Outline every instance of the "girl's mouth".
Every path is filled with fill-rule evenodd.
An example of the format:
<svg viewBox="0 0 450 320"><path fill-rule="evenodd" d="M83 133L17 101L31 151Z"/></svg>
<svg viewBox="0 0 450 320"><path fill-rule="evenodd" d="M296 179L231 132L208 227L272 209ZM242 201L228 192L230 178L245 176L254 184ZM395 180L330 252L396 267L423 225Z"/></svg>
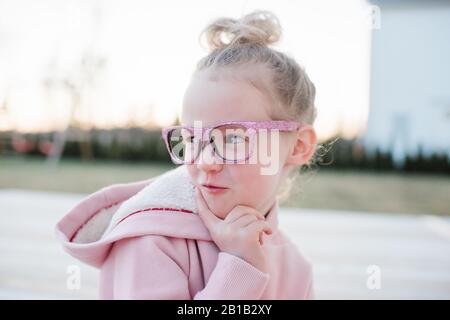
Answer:
<svg viewBox="0 0 450 320"><path fill-rule="evenodd" d="M209 185L205 184L201 186L209 193L212 194L219 194L224 192L229 189L228 188L215 186L213 185Z"/></svg>

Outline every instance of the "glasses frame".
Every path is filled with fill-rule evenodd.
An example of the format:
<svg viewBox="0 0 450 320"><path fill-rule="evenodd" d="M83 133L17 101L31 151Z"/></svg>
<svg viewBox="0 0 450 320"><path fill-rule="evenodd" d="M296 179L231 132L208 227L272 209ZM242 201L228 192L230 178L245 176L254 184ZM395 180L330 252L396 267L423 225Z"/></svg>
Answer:
<svg viewBox="0 0 450 320"><path fill-rule="evenodd" d="M249 134L249 154L245 159L239 160L229 160L222 157L218 152L216 146L213 148L215 156L220 158L224 163L233 164L241 163L246 161L252 156L254 148L254 142L258 131L262 129L275 130L287 132L295 131L301 128L303 124L299 122L283 120L273 120L269 121L231 121L223 122L210 126L205 127L183 126L171 126L162 128L161 133L167 149L173 163L178 164L194 164L204 147L204 145L209 143L214 144L211 140L211 132L216 128L227 125L240 125L247 129L247 133ZM197 153L192 161L183 161L174 156L171 149L169 141L169 135L171 131L177 129L186 129L195 134L194 137L200 133L199 131L201 128L201 137L199 149ZM207 139L204 138L206 134Z"/></svg>

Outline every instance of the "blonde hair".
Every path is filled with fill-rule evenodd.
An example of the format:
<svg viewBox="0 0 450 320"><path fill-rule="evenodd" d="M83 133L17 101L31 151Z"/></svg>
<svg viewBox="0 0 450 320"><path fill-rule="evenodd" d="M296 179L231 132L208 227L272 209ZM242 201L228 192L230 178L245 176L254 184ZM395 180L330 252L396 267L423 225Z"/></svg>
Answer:
<svg viewBox="0 0 450 320"><path fill-rule="evenodd" d="M205 39L210 52L197 63L196 71L208 69L217 69L229 67L237 67L242 69L246 66L264 67L253 69L257 71L262 69L269 72L269 76L249 76L252 84L268 95L277 108L273 108L272 119L288 119L312 125L317 115L316 109L314 105L315 95L315 87L302 67L291 57L269 46L279 41L281 37L282 29L277 17L269 11L257 10L238 19L226 18L219 18L211 22L203 31L200 36L200 42ZM278 196L282 199L289 195L294 181L300 173L295 169L288 178L282 191Z"/></svg>

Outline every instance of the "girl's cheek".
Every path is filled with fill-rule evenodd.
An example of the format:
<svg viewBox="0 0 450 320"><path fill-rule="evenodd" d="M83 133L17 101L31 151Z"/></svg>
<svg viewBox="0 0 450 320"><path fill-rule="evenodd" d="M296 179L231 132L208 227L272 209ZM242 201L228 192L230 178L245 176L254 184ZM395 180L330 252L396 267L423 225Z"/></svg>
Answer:
<svg viewBox="0 0 450 320"><path fill-rule="evenodd" d="M234 187L235 185L235 191L242 195L250 196L254 193L258 193L260 189L262 180L261 178L259 165L253 164L236 164L232 175L235 182Z"/></svg>
<svg viewBox="0 0 450 320"><path fill-rule="evenodd" d="M195 184L197 180L198 172L195 166L196 165L187 165L187 169L191 179L191 182Z"/></svg>

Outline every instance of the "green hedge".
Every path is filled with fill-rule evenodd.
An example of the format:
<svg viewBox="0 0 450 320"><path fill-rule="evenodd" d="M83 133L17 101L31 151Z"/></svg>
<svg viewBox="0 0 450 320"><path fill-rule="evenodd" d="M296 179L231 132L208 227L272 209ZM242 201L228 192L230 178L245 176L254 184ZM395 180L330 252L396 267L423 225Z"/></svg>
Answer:
<svg viewBox="0 0 450 320"><path fill-rule="evenodd" d="M93 129L87 132L76 129L70 129L62 157L71 158L107 159L116 160L139 161L152 161L171 162L159 129L128 128L107 130ZM391 154L376 150L374 154L369 155L357 140L349 140L336 137L322 143L316 154L316 165L325 168L359 169L380 171L399 170L410 172L425 172L450 173L450 160L447 155L439 155L435 154L426 158L420 148L417 158L407 157L403 165L399 168L395 166ZM35 142L36 147L26 154L44 156L37 146L39 142L51 140L53 133L44 133L42 134L21 134L20 137ZM13 154L14 150L11 143L13 132L0 132L0 154Z"/></svg>

